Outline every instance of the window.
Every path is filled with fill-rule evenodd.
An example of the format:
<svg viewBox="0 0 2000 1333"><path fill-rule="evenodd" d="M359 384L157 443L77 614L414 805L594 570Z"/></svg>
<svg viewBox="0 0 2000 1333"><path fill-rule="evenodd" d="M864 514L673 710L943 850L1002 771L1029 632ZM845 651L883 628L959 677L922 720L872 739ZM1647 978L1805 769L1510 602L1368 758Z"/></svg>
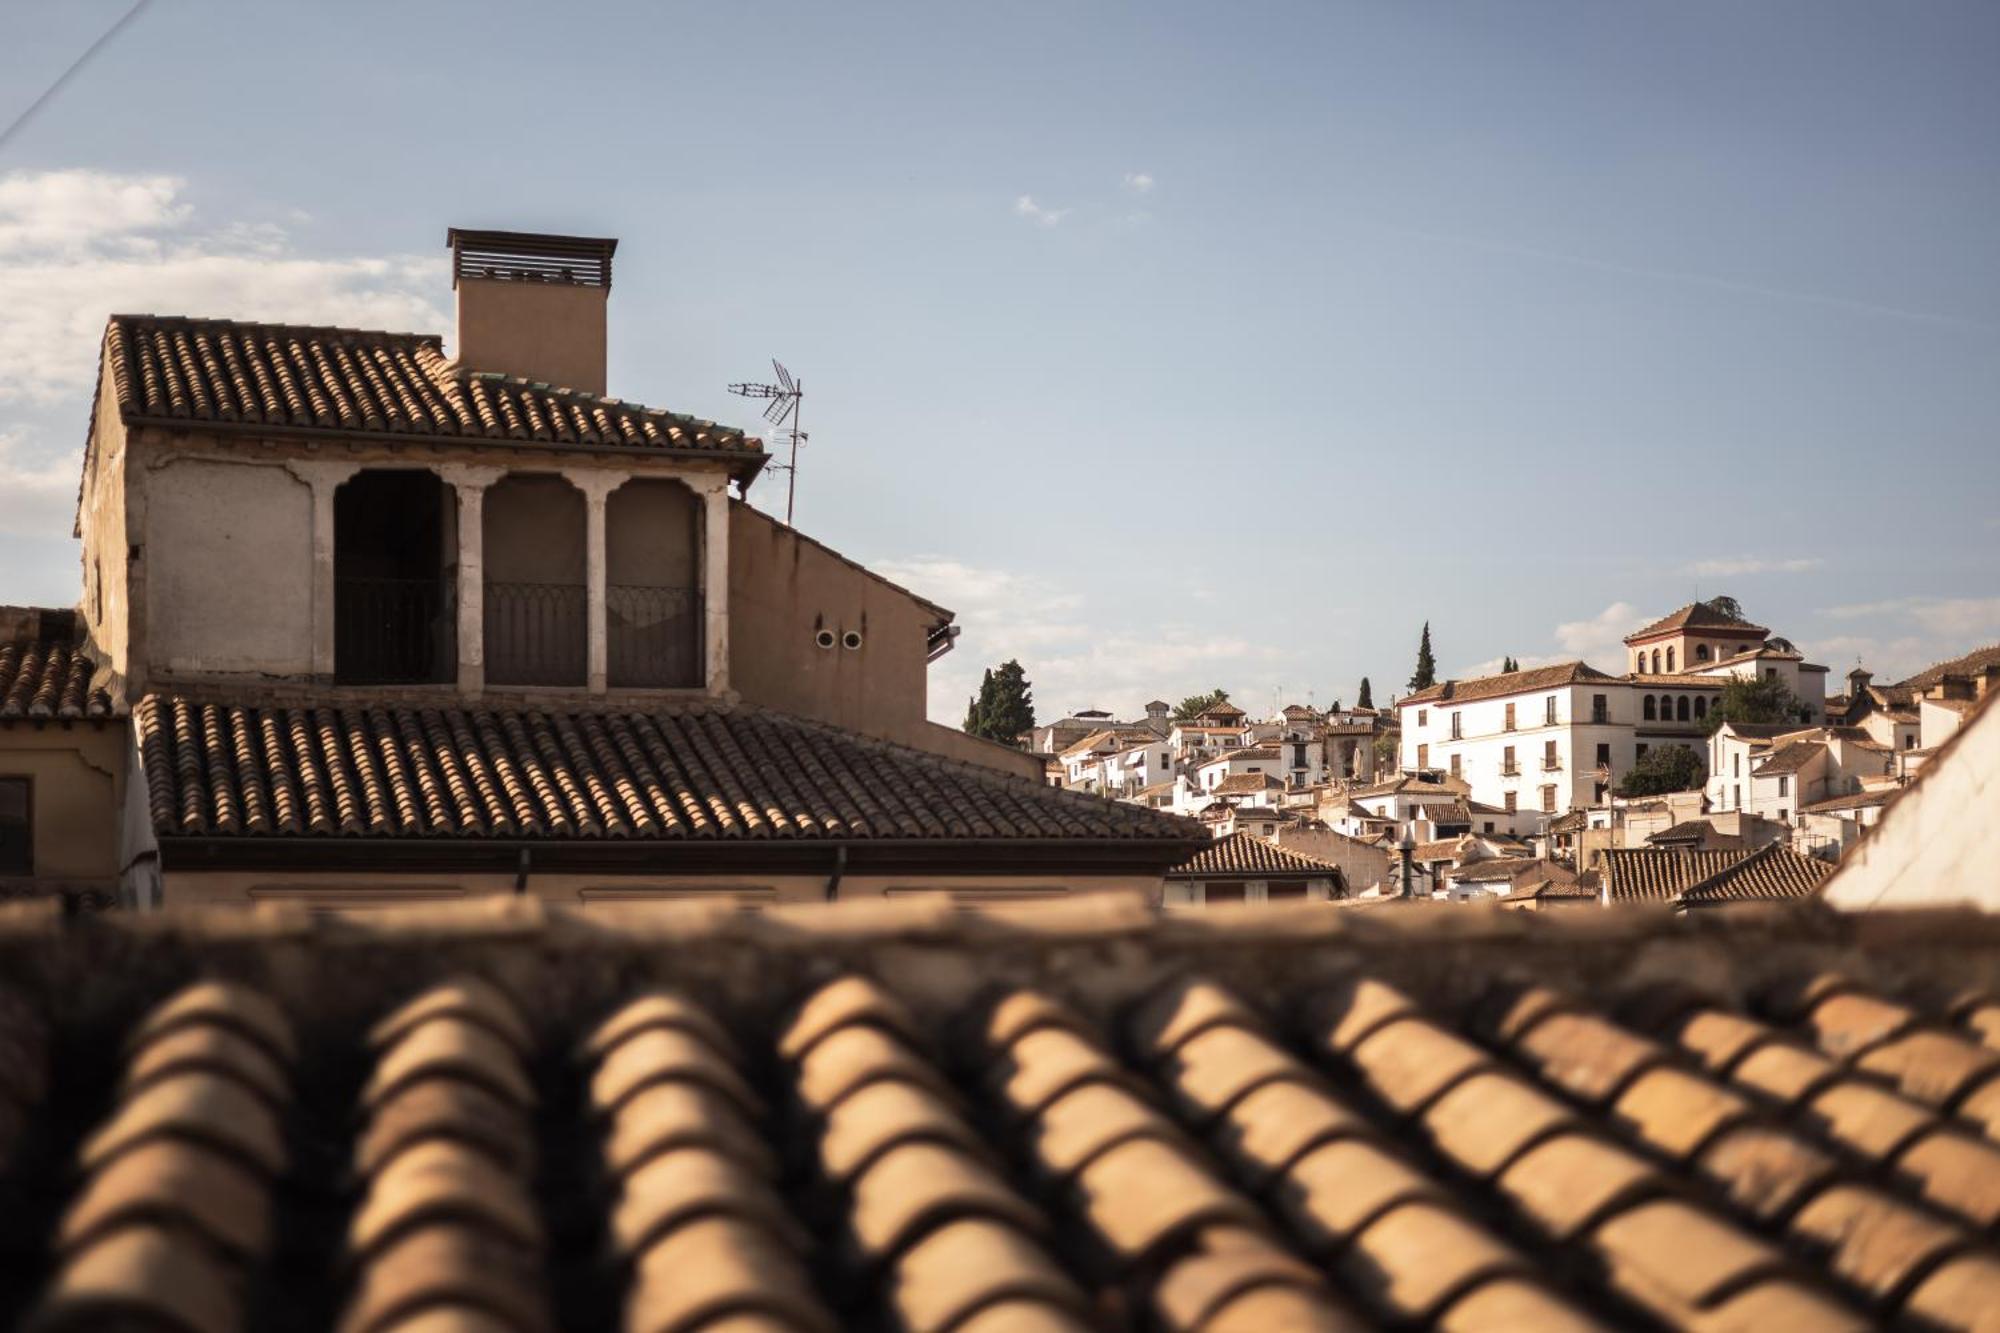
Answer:
<svg viewBox="0 0 2000 1333"><path fill-rule="evenodd" d="M31 780L23 777L0 778L0 874L29 876L34 873Z"/></svg>
<svg viewBox="0 0 2000 1333"><path fill-rule="evenodd" d="M1463 738L1462 725L1462 713L1454 711L1450 716L1450 739L1458 740Z"/></svg>
<svg viewBox="0 0 2000 1333"><path fill-rule="evenodd" d="M1708 701L1706 696L1695 698L1694 707L1694 717L1698 720L1704 719L1708 709Z"/></svg>
<svg viewBox="0 0 2000 1333"><path fill-rule="evenodd" d="M1457 778L1461 776L1461 756L1457 753L1453 753L1450 757L1450 772L1453 777Z"/></svg>
<svg viewBox="0 0 2000 1333"><path fill-rule="evenodd" d="M1914 734L1906 734L1904 738L1906 750L1915 750L1918 737Z"/></svg>
<svg viewBox="0 0 2000 1333"><path fill-rule="evenodd" d="M1543 761L1543 770L1557 770L1560 766L1557 749L1557 742L1552 739L1545 742Z"/></svg>
<svg viewBox="0 0 2000 1333"><path fill-rule="evenodd" d="M1516 730L1516 706L1512 701L1505 705L1503 729L1509 732Z"/></svg>
<svg viewBox="0 0 2000 1333"><path fill-rule="evenodd" d="M1541 810L1546 813L1554 812L1556 808L1556 796L1557 788L1553 785L1543 785L1541 789Z"/></svg>
<svg viewBox="0 0 2000 1333"><path fill-rule="evenodd" d="M1516 812L1518 799L1517 793L1510 791L1503 795L1503 807L1506 812L1511 814Z"/></svg>
<svg viewBox="0 0 2000 1333"><path fill-rule="evenodd" d="M1651 666L1653 674L1661 674L1661 652L1656 648L1652 653L1651 658Z"/></svg>
<svg viewBox="0 0 2000 1333"><path fill-rule="evenodd" d="M1427 709L1418 709L1416 723L1418 727L1423 727L1427 726Z"/></svg>
<svg viewBox="0 0 2000 1333"><path fill-rule="evenodd" d="M1711 659L1710 647L1706 644L1698 644L1695 649L1697 661L1706 662Z"/></svg>
<svg viewBox="0 0 2000 1333"><path fill-rule="evenodd" d="M1776 679L1778 674L1776 668L1767 667L1764 673L1765 679L1770 680Z"/></svg>
<svg viewBox="0 0 2000 1333"><path fill-rule="evenodd" d="M1416 755L1416 768L1425 769L1429 767L1429 750L1427 744L1418 744Z"/></svg>
<svg viewBox="0 0 2000 1333"><path fill-rule="evenodd" d="M1593 803L1601 805L1606 799L1608 789L1607 784L1601 783L1597 783L1594 787L1594 792Z"/></svg>
<svg viewBox="0 0 2000 1333"><path fill-rule="evenodd" d="M1732 804L1733 808L1741 810L1742 806L1740 785L1732 785Z"/></svg>
<svg viewBox="0 0 2000 1333"><path fill-rule="evenodd" d="M1233 902L1244 902L1247 898L1247 885L1242 882L1211 882L1204 885L1203 902L1208 903Z"/></svg>
<svg viewBox="0 0 2000 1333"><path fill-rule="evenodd" d="M1596 766L1603 769L1609 769L1611 762L1611 748L1609 743L1599 743L1596 747Z"/></svg>
<svg viewBox="0 0 2000 1333"><path fill-rule="evenodd" d="M1492 834L1496 832L1496 825L1493 820L1484 821L1483 830L1486 834Z"/></svg>
<svg viewBox="0 0 2000 1333"><path fill-rule="evenodd" d="M1545 723L1551 725L1557 724L1557 698L1551 694L1545 701Z"/></svg>
<svg viewBox="0 0 2000 1333"><path fill-rule="evenodd" d="M1732 755L1732 776L1740 779L1741 773L1741 752Z"/></svg>
<svg viewBox="0 0 2000 1333"><path fill-rule="evenodd" d="M1515 775L1519 771L1516 759L1516 751L1514 746L1509 745L1503 748L1503 754L1502 775Z"/></svg>
<svg viewBox="0 0 2000 1333"><path fill-rule="evenodd" d="M1642 759L1648 752L1649 746L1644 743L1640 743L1636 746L1635 753L1635 758Z"/></svg>
<svg viewBox="0 0 2000 1333"><path fill-rule="evenodd" d="M1644 696L1642 706L1642 716L1644 720L1657 720L1657 701L1651 694Z"/></svg>
<svg viewBox="0 0 2000 1333"><path fill-rule="evenodd" d="M1777 822L1783 823L1787 821L1788 811L1783 808L1779 808L1776 815Z"/></svg>
<svg viewBox="0 0 2000 1333"><path fill-rule="evenodd" d="M1781 774L1778 778L1778 796L1782 798L1789 795L1788 786L1788 776Z"/></svg>
<svg viewBox="0 0 2000 1333"><path fill-rule="evenodd" d="M1604 724L1608 722L1608 700L1605 694L1595 694L1592 698L1592 722L1598 724Z"/></svg>
<svg viewBox="0 0 2000 1333"><path fill-rule="evenodd" d="M1307 896L1307 885L1305 881L1279 881L1267 883L1266 896L1268 901L1301 900Z"/></svg>
<svg viewBox="0 0 2000 1333"><path fill-rule="evenodd" d="M1676 719L1683 722L1690 721L1690 696L1679 696L1676 705Z"/></svg>

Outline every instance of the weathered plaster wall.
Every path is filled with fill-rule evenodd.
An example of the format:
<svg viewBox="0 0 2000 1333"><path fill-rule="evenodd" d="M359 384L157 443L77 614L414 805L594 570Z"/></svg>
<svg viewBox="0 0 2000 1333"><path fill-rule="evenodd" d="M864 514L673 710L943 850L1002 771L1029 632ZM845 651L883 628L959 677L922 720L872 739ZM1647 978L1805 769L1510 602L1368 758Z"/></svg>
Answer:
<svg viewBox="0 0 2000 1333"><path fill-rule="evenodd" d="M702 504L691 489L675 482L635 478L612 491L607 500L606 544L607 582L612 585L698 588L700 581L699 547Z"/></svg>
<svg viewBox="0 0 2000 1333"><path fill-rule="evenodd" d="M119 820L124 796L126 723L118 722L41 725L17 724L0 727L0 777L25 777L31 780L35 879L70 883L95 882L110 887L119 876Z"/></svg>
<svg viewBox="0 0 2000 1333"><path fill-rule="evenodd" d="M108 687L119 693L129 672L131 584L129 577L126 470L128 459L127 431L119 417L110 378L101 378L77 517L78 534L83 540L81 552L84 590L83 617L93 655L109 669Z"/></svg>
<svg viewBox="0 0 2000 1333"><path fill-rule="evenodd" d="M145 634L140 646L152 671L212 674L304 675L313 668L313 508L311 487L281 464L168 454L144 461L143 476L145 510L143 568L146 607Z"/></svg>
<svg viewBox="0 0 2000 1333"><path fill-rule="evenodd" d="M1042 764L1033 756L975 739L927 721L927 633L942 617L940 610L746 505L731 504L730 598L732 684L745 700L1040 781ZM844 646L849 633L860 635L859 647ZM832 635L831 647L818 642L822 630Z"/></svg>
<svg viewBox="0 0 2000 1333"><path fill-rule="evenodd" d="M582 586L586 578L586 505L583 493L559 475L509 474L486 489L484 500L484 564L486 580L497 583L554 583Z"/></svg>
<svg viewBox="0 0 2000 1333"><path fill-rule="evenodd" d="M458 281L456 335L451 351L458 361L473 369L507 374L600 395L606 392L607 339L606 318L609 288L468 278Z"/></svg>

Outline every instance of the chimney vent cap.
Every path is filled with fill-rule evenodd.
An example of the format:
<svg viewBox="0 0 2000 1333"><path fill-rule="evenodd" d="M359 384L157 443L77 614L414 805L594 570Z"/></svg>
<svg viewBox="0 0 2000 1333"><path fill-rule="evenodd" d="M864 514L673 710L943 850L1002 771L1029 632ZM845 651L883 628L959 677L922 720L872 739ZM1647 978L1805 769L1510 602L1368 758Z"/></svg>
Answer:
<svg viewBox="0 0 2000 1333"><path fill-rule="evenodd" d="M507 281L553 283L610 288L612 279L612 259L618 239L449 227L446 240L453 254L453 286L464 276Z"/></svg>

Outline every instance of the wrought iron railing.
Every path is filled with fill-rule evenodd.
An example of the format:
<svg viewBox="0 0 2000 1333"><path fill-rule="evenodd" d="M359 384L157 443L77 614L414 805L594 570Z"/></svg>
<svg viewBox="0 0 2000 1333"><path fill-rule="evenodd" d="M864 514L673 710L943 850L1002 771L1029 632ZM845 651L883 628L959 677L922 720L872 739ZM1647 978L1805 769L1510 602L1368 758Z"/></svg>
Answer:
<svg viewBox="0 0 2000 1333"><path fill-rule="evenodd" d="M337 577L335 581L335 672L340 682L365 684L440 683L456 674L451 630L455 603L450 584L438 579Z"/></svg>
<svg viewBox="0 0 2000 1333"><path fill-rule="evenodd" d="M583 685L586 681L588 642L587 593L582 584L487 582L484 587L485 680L494 685Z"/></svg>
<svg viewBox="0 0 2000 1333"><path fill-rule="evenodd" d="M704 683L703 599L698 589L614 584L606 588L608 683L613 688L698 687Z"/></svg>

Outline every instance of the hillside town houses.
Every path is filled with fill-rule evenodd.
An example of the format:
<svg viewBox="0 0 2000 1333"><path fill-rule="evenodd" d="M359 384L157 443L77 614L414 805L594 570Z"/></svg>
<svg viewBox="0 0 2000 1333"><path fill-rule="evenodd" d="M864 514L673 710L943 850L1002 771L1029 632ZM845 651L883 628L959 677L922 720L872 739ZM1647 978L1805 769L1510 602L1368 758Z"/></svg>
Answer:
<svg viewBox="0 0 2000 1333"><path fill-rule="evenodd" d="M1294 703L1259 719L1226 700L1182 716L1155 700L1140 721L1119 722L1103 710L1084 710L1022 738L1044 754L1050 782L1198 819L1220 847L1255 839L1299 859L1283 863L1320 895L1311 867L1334 868L1324 896L1343 904L1412 897L1494 902L1524 910L1632 901L1666 902L1684 911L1811 895L2000 683L2000 646L1979 650L1888 686L1857 666L1837 696L1826 693L1827 667L1807 661L1789 641L1716 605L1693 602L1627 635L1619 673L1576 660L1436 683L1393 700L1390 708L1320 711ZM1259 900L1236 867L1277 867L1261 853L1202 854L1169 878L1173 902ZM1686 790L1621 796L1621 784L1649 754L1676 745L1698 755L1702 779ZM1779 721L1719 720L1730 681L1766 683L1788 704Z"/></svg>

